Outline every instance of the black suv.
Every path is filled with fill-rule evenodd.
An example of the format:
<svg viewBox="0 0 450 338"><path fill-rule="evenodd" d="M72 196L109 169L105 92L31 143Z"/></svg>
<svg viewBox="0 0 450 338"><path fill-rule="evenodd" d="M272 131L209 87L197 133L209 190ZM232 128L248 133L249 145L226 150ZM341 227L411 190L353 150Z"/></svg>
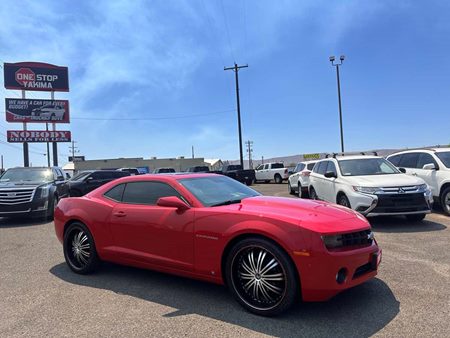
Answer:
<svg viewBox="0 0 450 338"><path fill-rule="evenodd" d="M65 173L60 167L18 167L9 169L0 176L0 217L24 217L24 216L53 218L54 211L59 199L63 198L68 196L68 186L65 180Z"/></svg>
<svg viewBox="0 0 450 338"><path fill-rule="evenodd" d="M125 171L109 170L99 170L95 171L84 171L76 175L68 181L69 185L69 193L71 197L80 197L97 188L115 179L131 175L130 173Z"/></svg>

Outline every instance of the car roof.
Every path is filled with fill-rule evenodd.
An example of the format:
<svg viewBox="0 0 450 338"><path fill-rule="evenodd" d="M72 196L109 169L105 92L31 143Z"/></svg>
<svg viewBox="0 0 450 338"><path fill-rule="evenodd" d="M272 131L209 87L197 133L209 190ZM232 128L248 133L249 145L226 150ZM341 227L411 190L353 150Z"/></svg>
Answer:
<svg viewBox="0 0 450 338"><path fill-rule="evenodd" d="M177 181L182 179L191 178L212 177L210 176L223 177L227 176L217 174L209 173L162 173L160 174L146 174L134 176L127 176L119 179L115 182L122 182L145 181L158 180L173 181Z"/></svg>
<svg viewBox="0 0 450 338"><path fill-rule="evenodd" d="M322 160L319 161L321 161L335 159L339 161L340 160L352 160L365 159L382 158L381 156L369 155L351 155L345 156L339 155L335 157L329 157Z"/></svg>
<svg viewBox="0 0 450 338"><path fill-rule="evenodd" d="M439 152L446 152L450 151L450 147L434 147L430 148L424 148L410 149L393 153L387 156L390 157L394 155L397 155L409 153L422 152L432 153Z"/></svg>

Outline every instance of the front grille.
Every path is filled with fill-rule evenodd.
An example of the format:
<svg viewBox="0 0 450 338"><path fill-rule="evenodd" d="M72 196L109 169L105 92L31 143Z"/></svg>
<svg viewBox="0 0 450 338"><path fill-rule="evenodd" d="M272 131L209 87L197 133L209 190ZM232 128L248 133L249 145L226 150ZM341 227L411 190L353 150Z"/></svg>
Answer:
<svg viewBox="0 0 450 338"><path fill-rule="evenodd" d="M423 193L406 193L404 194L388 194L384 195L382 194L378 195L378 201L377 206L370 212L377 213L404 212L425 211L429 209L428 205L426 201Z"/></svg>
<svg viewBox="0 0 450 338"><path fill-rule="evenodd" d="M365 231L354 232L352 233L342 234L342 239L343 247L350 246L367 246L371 245L373 241L373 237L372 232L371 230L363 230Z"/></svg>
<svg viewBox="0 0 450 338"><path fill-rule="evenodd" d="M17 204L28 203L32 201L35 192L35 188L13 188L9 189L0 189L0 205L13 205Z"/></svg>

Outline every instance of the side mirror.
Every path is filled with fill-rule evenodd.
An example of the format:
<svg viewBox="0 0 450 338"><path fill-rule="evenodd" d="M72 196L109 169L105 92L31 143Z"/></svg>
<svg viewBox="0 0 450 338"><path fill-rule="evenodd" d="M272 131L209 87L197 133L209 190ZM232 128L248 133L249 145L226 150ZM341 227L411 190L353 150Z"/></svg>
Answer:
<svg viewBox="0 0 450 338"><path fill-rule="evenodd" d="M323 175L327 178L337 178L337 176L335 172L331 171L328 171Z"/></svg>
<svg viewBox="0 0 450 338"><path fill-rule="evenodd" d="M90 176L86 178L86 182L91 182L93 179L94 178Z"/></svg>
<svg viewBox="0 0 450 338"><path fill-rule="evenodd" d="M190 208L187 204L177 197L175 196L169 196L167 197L162 197L157 200L157 206L163 207L167 207L176 208L181 211L184 211Z"/></svg>
<svg viewBox="0 0 450 338"><path fill-rule="evenodd" d="M429 164L425 164L422 169L427 170L437 170L437 169L434 163L427 163Z"/></svg>
<svg viewBox="0 0 450 338"><path fill-rule="evenodd" d="M406 169L404 168L400 168L402 167L398 168L400 172L405 173L406 173Z"/></svg>

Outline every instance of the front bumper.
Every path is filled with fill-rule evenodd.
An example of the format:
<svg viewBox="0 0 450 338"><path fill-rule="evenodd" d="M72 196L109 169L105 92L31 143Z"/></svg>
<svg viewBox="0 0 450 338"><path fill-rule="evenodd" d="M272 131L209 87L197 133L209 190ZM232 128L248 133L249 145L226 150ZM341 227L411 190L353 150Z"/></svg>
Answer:
<svg viewBox="0 0 450 338"><path fill-rule="evenodd" d="M382 253L374 241L373 245L357 249L335 252L328 251L312 254L308 257L295 257L296 264L299 271L301 283L303 301L325 301L345 290L361 284L370 279L376 276L381 259ZM345 278L343 279L338 277L344 270Z"/></svg>
<svg viewBox="0 0 450 338"><path fill-rule="evenodd" d="M47 198L34 198L32 202L23 203L10 205L4 204L0 204L0 217L40 217L44 215L48 212L49 203Z"/></svg>
<svg viewBox="0 0 450 338"><path fill-rule="evenodd" d="M433 201L432 192L428 190L424 192L404 193L368 194L355 192L349 196L350 202L353 209L359 212L367 217L376 216L404 215L421 214L426 214L431 212Z"/></svg>

